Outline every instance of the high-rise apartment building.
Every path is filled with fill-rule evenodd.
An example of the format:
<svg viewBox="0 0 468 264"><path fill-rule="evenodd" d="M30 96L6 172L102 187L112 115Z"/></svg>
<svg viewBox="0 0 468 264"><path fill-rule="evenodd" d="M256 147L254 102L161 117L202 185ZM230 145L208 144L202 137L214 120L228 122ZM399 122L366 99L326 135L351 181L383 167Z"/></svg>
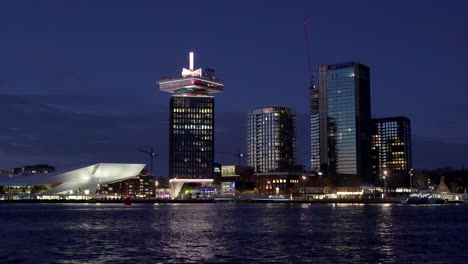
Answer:
<svg viewBox="0 0 468 264"><path fill-rule="evenodd" d="M310 138L310 152L311 156L310 157L311 171L315 173L320 172L320 124L319 119L320 121L319 114L319 91L315 85L311 85L310 90L310 133L311 131Z"/></svg>
<svg viewBox="0 0 468 264"><path fill-rule="evenodd" d="M173 94L170 101L169 152L169 177L172 179L214 179L214 97L209 94L223 91L224 86L224 82L214 77L214 70L210 69L206 69L203 75L201 69L194 70L193 65L193 52L190 52L190 69L183 69L181 76L170 78L165 78L158 81L161 91L168 92Z"/></svg>
<svg viewBox="0 0 468 264"><path fill-rule="evenodd" d="M319 113L320 161L321 171L330 176L336 185L351 185L373 182L370 171L370 150L371 116L370 85L370 68L357 62L344 63L320 66L319 73L319 87L318 91Z"/></svg>
<svg viewBox="0 0 468 264"><path fill-rule="evenodd" d="M292 109L280 106L268 106L255 108L250 111L247 116L247 154L248 166L253 167L256 172L287 172L296 170L295 161L295 115Z"/></svg>
<svg viewBox="0 0 468 264"><path fill-rule="evenodd" d="M412 167L411 125L410 119L400 116L398 117L393 117L373 119L372 120L371 155L372 173L375 179L380 179L381 182L384 176L387 177L397 185L403 186L407 186L406 181L409 181L408 174Z"/></svg>

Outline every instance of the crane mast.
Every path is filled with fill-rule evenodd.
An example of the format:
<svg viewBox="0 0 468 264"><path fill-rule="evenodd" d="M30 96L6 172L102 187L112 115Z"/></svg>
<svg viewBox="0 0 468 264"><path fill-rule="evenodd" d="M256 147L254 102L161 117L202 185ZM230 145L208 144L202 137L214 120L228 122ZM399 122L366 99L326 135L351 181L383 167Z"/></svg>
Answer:
<svg viewBox="0 0 468 264"><path fill-rule="evenodd" d="M309 85L310 99L309 97L310 109L310 154L311 152L310 161L310 167L311 171L316 173L320 173L320 168L321 164L320 157L320 136L321 138L320 126L319 91L315 85L315 73L313 72L312 65L310 38L310 32L308 28L308 19L304 19L303 24L306 49L307 67L310 82Z"/></svg>
<svg viewBox="0 0 468 264"><path fill-rule="evenodd" d="M307 66L308 74L310 79L309 90L311 90L315 89L315 74L312 69L311 46L310 48L310 34L308 28L308 19L304 19L303 21L304 29L304 33L306 49L307 62Z"/></svg>
<svg viewBox="0 0 468 264"><path fill-rule="evenodd" d="M150 170L151 175L155 175L154 172L154 158L158 156L159 155L155 153L153 147L148 148L150 149L149 151L144 149L139 148L137 149L138 151L146 154L150 156L150 160L151 164L150 163L151 168L151 172Z"/></svg>

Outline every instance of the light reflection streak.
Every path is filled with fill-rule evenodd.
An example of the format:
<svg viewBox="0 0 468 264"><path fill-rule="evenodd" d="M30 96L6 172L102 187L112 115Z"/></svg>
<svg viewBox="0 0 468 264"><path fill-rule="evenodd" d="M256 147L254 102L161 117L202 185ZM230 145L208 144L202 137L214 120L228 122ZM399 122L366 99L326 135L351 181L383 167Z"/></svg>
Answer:
<svg viewBox="0 0 468 264"><path fill-rule="evenodd" d="M393 223L393 214L392 216L393 207L389 204L383 204L379 206L377 218L376 237L379 241L380 246L378 249L380 253L384 255L386 261L395 260L394 243L395 236L394 232L396 228Z"/></svg>
<svg viewBox="0 0 468 264"><path fill-rule="evenodd" d="M216 238L212 233L214 219L205 211L212 207L202 204L198 205L190 204L171 204L171 215L163 217L172 219L167 223L154 223L153 228L156 232L161 234L161 237L156 241L156 245L150 245L153 252L162 251L183 263L186 260L196 261L202 263L214 258L216 242ZM165 233L164 229L168 229Z"/></svg>

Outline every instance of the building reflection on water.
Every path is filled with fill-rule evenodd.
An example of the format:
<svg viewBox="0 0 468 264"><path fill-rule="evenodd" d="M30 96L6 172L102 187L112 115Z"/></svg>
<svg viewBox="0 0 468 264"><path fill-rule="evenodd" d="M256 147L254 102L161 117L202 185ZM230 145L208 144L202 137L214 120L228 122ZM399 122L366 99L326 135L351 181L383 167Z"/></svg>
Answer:
<svg viewBox="0 0 468 264"><path fill-rule="evenodd" d="M53 204L17 205L3 205L0 221L0 232L7 241L0 249L0 256L8 256L5 261L15 263L54 263L220 263L375 263L464 263L464 242L468 218L464 206L419 206L343 204L231 204L137 204L126 208L123 204L81 205Z"/></svg>
<svg viewBox="0 0 468 264"><path fill-rule="evenodd" d="M157 242L153 245L148 245L152 250L164 255L171 256L171 259L181 260L181 262L189 260L194 261L205 262L211 260L215 257L215 246L219 244L218 237L213 231L213 221L218 220L210 214L205 212L207 206L190 204L179 204L176 206L172 205L169 217L170 221L165 222L157 221L152 225L153 233L158 236L152 242ZM157 206L154 208L157 210Z"/></svg>

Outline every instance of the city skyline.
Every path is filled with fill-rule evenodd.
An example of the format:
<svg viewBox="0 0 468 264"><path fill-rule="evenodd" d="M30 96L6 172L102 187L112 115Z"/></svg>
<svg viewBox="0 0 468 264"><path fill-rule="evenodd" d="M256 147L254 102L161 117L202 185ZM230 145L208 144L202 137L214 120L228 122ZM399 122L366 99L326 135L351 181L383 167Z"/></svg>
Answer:
<svg viewBox="0 0 468 264"><path fill-rule="evenodd" d="M74 9L56 4L60 14L53 11L51 5L35 3L25 9L14 3L7 3L0 20L8 26L2 29L6 40L0 44L2 55L0 82L3 116L1 120L5 127L0 140L0 151L5 158L0 162L1 169L45 162L58 167L81 162L115 160L148 163L147 157L135 149L144 146L153 146L159 155L155 163L156 174L167 175L167 98L154 87L159 76L169 75L185 65L187 52L192 49L201 57L200 65L218 69L230 88L217 98L216 152L245 151L245 125L242 121L248 109L265 105L282 105L294 108L298 117L298 164L308 167L309 153L308 81L302 25L302 18L311 16L312 56L315 70L320 64L337 63L357 59L371 68L371 90L373 118L404 115L412 119L414 163L415 168L450 166L461 167L467 154L466 123L467 106L463 99L466 95L466 79L461 72L467 52L463 47L467 40L462 33L468 23L462 20L465 2L448 6L434 4L420 9L413 2L401 11L402 2L375 9L369 1L356 6L345 4L335 10L332 4L272 4L260 23L254 24L260 4L254 3L251 10L226 4L214 4L209 10L223 10L228 19L243 11L245 22L237 24L220 19L214 25L208 17L192 23L216 33L224 45L216 45L198 38L191 32L179 37L175 32L183 32L192 15L183 9L178 22L167 15L156 17L150 10L176 10L175 6L165 3L162 7L148 4L134 10L125 10L125 5L115 4L105 20L100 15L105 13L100 4L75 4ZM359 16L350 11L367 5L362 11L369 16L353 22L351 18ZM236 164L236 158L216 155L215 162ZM345 25L359 29L351 36L339 25L345 21L352 21ZM402 20L387 22L391 17L383 14L385 7ZM120 18L134 18L141 17L126 25ZM418 20L408 14L421 11ZM367 20L377 20L376 25L367 25ZM452 28L445 36L441 27ZM435 16L439 9L448 11ZM419 34L411 35L416 26ZM192 40L178 44L187 37ZM134 26L142 31L131 31ZM188 4L194 10L200 7ZM244 41L248 35L253 41Z"/></svg>

